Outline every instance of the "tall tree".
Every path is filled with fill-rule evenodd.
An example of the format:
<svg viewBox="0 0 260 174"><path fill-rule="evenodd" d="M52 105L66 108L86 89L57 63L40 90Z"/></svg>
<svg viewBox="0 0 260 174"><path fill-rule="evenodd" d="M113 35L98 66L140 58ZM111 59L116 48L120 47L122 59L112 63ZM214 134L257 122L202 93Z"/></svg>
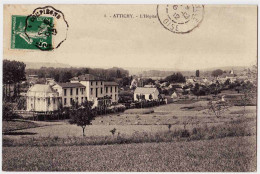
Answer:
<svg viewBox="0 0 260 174"><path fill-rule="evenodd" d="M25 73L25 69L26 65L22 62L17 61L3 60L3 75L4 91L5 91L4 94L5 94L4 98L6 98L7 92L7 85L8 87L8 95L10 100L11 94L11 89L10 91L11 85L12 85L14 89L14 98L16 98L19 94L20 91L19 88L21 81L22 81L26 80Z"/></svg>
<svg viewBox="0 0 260 174"><path fill-rule="evenodd" d="M199 70L196 70L196 77L199 77L200 75L200 74Z"/></svg>
<svg viewBox="0 0 260 174"><path fill-rule="evenodd" d="M93 103L89 101L85 101L82 106L78 108L74 107L70 112L70 124L76 124L78 126L82 127L83 135L84 137L85 135L85 129L87 125L91 125L92 120L94 120L95 116L95 111L92 109Z"/></svg>

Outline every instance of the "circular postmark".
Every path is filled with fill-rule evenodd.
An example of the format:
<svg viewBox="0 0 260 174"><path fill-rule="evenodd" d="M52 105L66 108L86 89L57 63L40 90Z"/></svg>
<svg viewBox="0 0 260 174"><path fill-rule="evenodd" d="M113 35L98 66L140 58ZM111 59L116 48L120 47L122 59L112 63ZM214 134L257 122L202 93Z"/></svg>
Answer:
<svg viewBox="0 0 260 174"><path fill-rule="evenodd" d="M157 6L157 15L160 22L163 26L165 28L170 31L174 33L181 33L179 34L187 33L191 32L194 28L198 27L201 22L202 22L204 14L204 6L202 5L172 5L162 4Z"/></svg>
<svg viewBox="0 0 260 174"><path fill-rule="evenodd" d="M46 6L44 7L40 7L35 9L30 15L26 17L25 26L25 34L28 38L29 44L32 44L37 48L43 51L45 51L52 50L57 48L66 40L67 36L67 32L69 27L68 23L65 19L65 18L64 14L60 11L51 6Z"/></svg>

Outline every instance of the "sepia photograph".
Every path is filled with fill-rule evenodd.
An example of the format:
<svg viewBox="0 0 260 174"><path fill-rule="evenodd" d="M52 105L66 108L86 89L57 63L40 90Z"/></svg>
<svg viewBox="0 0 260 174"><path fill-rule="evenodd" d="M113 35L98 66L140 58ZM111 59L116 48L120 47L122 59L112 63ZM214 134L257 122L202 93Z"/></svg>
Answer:
<svg viewBox="0 0 260 174"><path fill-rule="evenodd" d="M7 172L257 172L257 95L258 73L258 4L252 4L83 4L23 4L3 4L3 18L2 101L2 171Z"/></svg>

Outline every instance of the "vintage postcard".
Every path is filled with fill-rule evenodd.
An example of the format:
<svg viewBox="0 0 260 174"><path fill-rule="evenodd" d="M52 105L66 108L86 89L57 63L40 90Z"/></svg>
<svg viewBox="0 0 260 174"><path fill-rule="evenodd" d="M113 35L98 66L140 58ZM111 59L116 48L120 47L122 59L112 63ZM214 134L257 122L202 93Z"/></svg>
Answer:
<svg viewBox="0 0 260 174"><path fill-rule="evenodd" d="M14 172L25 171L40 171L49 172L53 171L124 172L256 172L257 168L256 124L257 120L257 23L258 9L257 5L164 4L135 5L106 4L82 4L78 5L66 4L3 4L3 38L2 115L2 170Z"/></svg>

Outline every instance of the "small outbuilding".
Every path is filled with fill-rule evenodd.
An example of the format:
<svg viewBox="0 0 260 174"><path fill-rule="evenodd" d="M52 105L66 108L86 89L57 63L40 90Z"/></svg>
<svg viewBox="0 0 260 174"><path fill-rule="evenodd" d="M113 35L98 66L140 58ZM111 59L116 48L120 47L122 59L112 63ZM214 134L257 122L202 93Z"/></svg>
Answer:
<svg viewBox="0 0 260 174"><path fill-rule="evenodd" d="M172 93L171 98L173 101L178 101L181 95L177 92L176 91Z"/></svg>
<svg viewBox="0 0 260 174"><path fill-rule="evenodd" d="M153 88L141 87L137 87L134 92L134 100L137 101L142 99L142 96L144 96L144 99L147 100L157 100L158 98L159 92L157 88Z"/></svg>

